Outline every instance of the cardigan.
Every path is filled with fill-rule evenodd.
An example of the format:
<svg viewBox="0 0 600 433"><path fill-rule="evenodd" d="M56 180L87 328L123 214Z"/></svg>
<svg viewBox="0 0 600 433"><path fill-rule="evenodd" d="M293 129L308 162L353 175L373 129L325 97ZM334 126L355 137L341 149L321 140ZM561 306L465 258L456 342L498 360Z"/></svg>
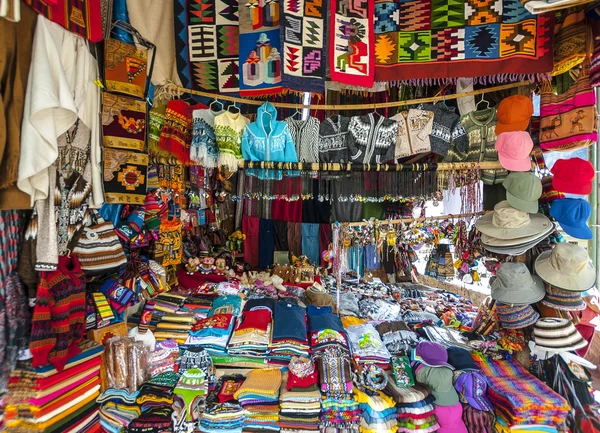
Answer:
<svg viewBox="0 0 600 433"><path fill-rule="evenodd" d="M224 113L215 117L214 122L215 135L218 148L219 148L219 156L218 165L227 167L229 171L236 172L239 165L239 161L243 160L241 149L241 142L243 130L251 121L240 113L233 114L229 111L225 111Z"/></svg>
<svg viewBox="0 0 600 433"><path fill-rule="evenodd" d="M459 150L464 150L468 145L468 139L465 131L460 121L460 117L455 113L455 109L444 104L420 104L417 108L423 110L432 111L434 114L432 129L430 136L431 151L444 157L446 156L453 141Z"/></svg>
<svg viewBox="0 0 600 433"><path fill-rule="evenodd" d="M394 159L395 145L398 133L398 122L373 113L362 116L355 116L351 118L348 130L348 139L349 159L351 162L368 163L385 163Z"/></svg>
<svg viewBox="0 0 600 433"><path fill-rule="evenodd" d="M294 142L299 162L319 162L319 135L320 123L318 119L314 117L310 117L305 120L297 120L291 117L289 117L283 120L287 124Z"/></svg>
<svg viewBox="0 0 600 433"><path fill-rule="evenodd" d="M497 137L495 130L497 120L496 107L486 109L469 113L461 117L461 123L466 131L469 141L467 149L461 150L455 146L451 148L445 160L447 162L498 162L498 153L495 147ZM508 173L506 170L481 170L481 176L484 184L491 185L501 183L505 180Z"/></svg>
<svg viewBox="0 0 600 433"><path fill-rule="evenodd" d="M319 128L319 158L321 162L331 162L344 163L348 162L348 152L347 137L350 118L338 115L333 118L326 118L321 124Z"/></svg>
<svg viewBox="0 0 600 433"><path fill-rule="evenodd" d="M430 139L429 136L431 133L433 125L434 113L430 111L411 109L397 114L390 119L398 122L398 133L394 157L396 159L431 151Z"/></svg>

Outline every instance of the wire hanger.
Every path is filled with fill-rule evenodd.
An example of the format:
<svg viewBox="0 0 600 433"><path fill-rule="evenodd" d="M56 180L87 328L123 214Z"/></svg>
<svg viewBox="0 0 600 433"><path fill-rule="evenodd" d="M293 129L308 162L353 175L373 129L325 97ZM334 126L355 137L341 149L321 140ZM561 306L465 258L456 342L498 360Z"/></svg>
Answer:
<svg viewBox="0 0 600 433"><path fill-rule="evenodd" d="M490 107L489 101L486 100L484 94L481 95L481 99L476 105L476 110L480 109L479 108L479 105L484 102L486 103L486 107L483 109L489 109Z"/></svg>
<svg viewBox="0 0 600 433"><path fill-rule="evenodd" d="M224 106L223 102L219 101L216 97L209 105L209 109L215 111L222 111ZM214 110L213 108L213 104L216 104L214 103L220 104L220 108L218 110Z"/></svg>
<svg viewBox="0 0 600 433"><path fill-rule="evenodd" d="M234 102L227 107L227 111L233 114L239 114L241 111L239 107L238 107L236 102ZM234 113L230 110L233 108L238 111L235 113Z"/></svg>

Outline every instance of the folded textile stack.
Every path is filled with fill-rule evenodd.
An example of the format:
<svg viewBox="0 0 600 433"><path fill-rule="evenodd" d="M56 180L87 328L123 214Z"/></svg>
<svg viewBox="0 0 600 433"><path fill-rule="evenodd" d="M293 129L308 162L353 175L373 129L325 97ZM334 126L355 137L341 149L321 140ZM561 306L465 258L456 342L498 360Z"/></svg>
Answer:
<svg viewBox="0 0 600 433"><path fill-rule="evenodd" d="M212 307L209 312L209 316L220 314L229 314L234 316L238 316L241 310L242 299L237 295L228 295L226 296L221 296L213 300ZM252 306L252 302L248 305Z"/></svg>
<svg viewBox="0 0 600 433"><path fill-rule="evenodd" d="M174 397L173 395L175 387L179 381L180 374L173 372L164 372L144 382L139 389L136 403L139 405L142 412L146 412L148 410L157 408L170 407L173 403Z"/></svg>
<svg viewBox="0 0 600 433"><path fill-rule="evenodd" d="M354 360L359 364L375 364L384 369L389 369L391 355L382 341L377 331L373 325L369 324L350 326L346 330L350 343Z"/></svg>
<svg viewBox="0 0 600 433"><path fill-rule="evenodd" d="M391 374L384 392L393 398L396 403L396 415L398 427L398 432L407 433L424 433L435 432L440 428L435 415L434 398L426 387L418 384L412 387L397 387Z"/></svg>
<svg viewBox="0 0 600 433"><path fill-rule="evenodd" d="M332 313L331 307L316 307L309 304L307 311L309 325L310 345L313 353L330 348L336 348L344 351L349 352L349 346L347 337L341 321L340 317Z"/></svg>
<svg viewBox="0 0 600 433"><path fill-rule="evenodd" d="M116 433L127 427L133 420L141 415L141 411L136 402L138 392L131 393L124 389L114 389L110 388L103 392L96 400L100 405L100 426L107 432L112 433Z"/></svg>
<svg viewBox="0 0 600 433"><path fill-rule="evenodd" d="M153 408L145 412L130 423L127 429L127 433L156 433L171 432L173 422L171 417L173 410L171 407L164 406L162 407Z"/></svg>
<svg viewBox="0 0 600 433"><path fill-rule="evenodd" d="M376 328L384 344L390 353L395 354L409 354L418 344L423 339L411 330L404 321L392 321L390 322L383 322L377 325Z"/></svg>
<svg viewBox="0 0 600 433"><path fill-rule="evenodd" d="M309 355L310 349L307 337L306 309L298 305L283 301L280 301L275 304L275 310L273 318L273 329L272 340L269 349L269 358L271 361L287 363L294 356Z"/></svg>
<svg viewBox="0 0 600 433"><path fill-rule="evenodd" d="M352 398L343 399L335 398L324 398L321 403L322 407L320 429L324 432L334 432L344 431L353 432L358 431L360 423L360 416L361 412L356 401Z"/></svg>
<svg viewBox="0 0 600 433"><path fill-rule="evenodd" d="M154 332L157 341L160 341L168 339L173 339L181 344L185 343L190 331L197 320L193 312L185 312L179 311L177 312L164 314L158 323Z"/></svg>
<svg viewBox="0 0 600 433"><path fill-rule="evenodd" d="M559 395L525 369L515 359L495 360L479 354L472 354L473 359L479 367L488 382L487 397L494 406L497 417L509 426L524 424L536 424L560 427L564 422L569 410L569 405L564 398Z"/></svg>
<svg viewBox="0 0 600 433"><path fill-rule="evenodd" d="M198 316L204 318L208 316L210 311L212 307L212 304L216 297L216 293L211 295L207 295L201 294L202 295L192 294L187 296L183 305L182 310L192 312Z"/></svg>
<svg viewBox="0 0 600 433"><path fill-rule="evenodd" d="M266 369L262 370L253 370L249 372L244 382L234 395L246 412L246 418L244 421L244 431L279 431L279 395L282 379L282 375L280 369Z"/></svg>
<svg viewBox="0 0 600 433"><path fill-rule="evenodd" d="M245 419L244 410L238 402L228 402L226 403L219 403L207 406L201 415L199 426L199 430L204 433L241 433L243 428Z"/></svg>
<svg viewBox="0 0 600 433"><path fill-rule="evenodd" d="M186 344L200 346L204 348L212 355L227 355L227 343L235 322L233 314L215 314L197 322L194 326L192 332L190 332L186 340Z"/></svg>
<svg viewBox="0 0 600 433"><path fill-rule="evenodd" d="M68 360L63 370L59 372L50 364L34 368L28 363L19 364L9 377L9 393L6 397L5 419L7 432L25 431L51 433L80 431L99 432L99 406L96 402L100 388L100 370L103 347L91 341L85 340L79 343L80 353Z"/></svg>
<svg viewBox="0 0 600 433"><path fill-rule="evenodd" d="M162 293L153 299L155 306L155 311L159 312L168 313L174 313L180 310L184 304L186 297L179 295L171 293Z"/></svg>
<svg viewBox="0 0 600 433"><path fill-rule="evenodd" d="M290 390L290 386L287 373L283 380L283 386L280 393L280 419L279 424L283 432L312 431L318 431L320 421L319 417L321 409L321 394L315 384L306 388L292 387Z"/></svg>
<svg viewBox="0 0 600 433"><path fill-rule="evenodd" d="M377 433L392 433L397 430L396 413L396 404L394 399L379 391L368 394L356 388L354 390L355 399L359 404L359 409L361 412L360 431L364 433L376 432Z"/></svg>
<svg viewBox="0 0 600 433"><path fill-rule="evenodd" d="M149 356L148 367L150 371L150 376L154 376L167 371L175 371L176 366L176 362L179 356L179 345L175 340L167 339L156 343L155 349Z"/></svg>
<svg viewBox="0 0 600 433"><path fill-rule="evenodd" d="M270 340L272 313L270 309L256 309L258 310L246 311L243 312L230 340L228 346L228 353L232 355L262 358L266 357L268 350Z"/></svg>

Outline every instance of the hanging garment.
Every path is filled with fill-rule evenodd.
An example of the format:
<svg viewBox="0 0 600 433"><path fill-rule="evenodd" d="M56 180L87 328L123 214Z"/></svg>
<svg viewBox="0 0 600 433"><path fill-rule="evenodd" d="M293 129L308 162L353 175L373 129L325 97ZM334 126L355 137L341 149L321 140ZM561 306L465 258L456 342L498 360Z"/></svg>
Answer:
<svg viewBox="0 0 600 433"><path fill-rule="evenodd" d="M225 111L216 112L210 109L193 110L193 129L191 146L190 151L190 158L192 163L208 168L216 168L218 163L219 151L216 140L214 125L216 116L223 114Z"/></svg>
<svg viewBox="0 0 600 433"><path fill-rule="evenodd" d="M396 159L431 151L431 146L429 136L432 132L434 112L423 110L411 109L397 114L390 118L398 123L398 133L394 157Z"/></svg>
<svg viewBox="0 0 600 433"><path fill-rule="evenodd" d="M372 163L382 164L393 160L398 132L398 123L375 113L370 113L364 116L356 116L351 118L348 129L348 140L349 158L350 162L367 164Z"/></svg>
<svg viewBox="0 0 600 433"><path fill-rule="evenodd" d="M260 219L259 226L259 243L258 247L259 261L259 267L263 269L267 269L273 264L275 245L275 232L273 224L273 220L267 219Z"/></svg>
<svg viewBox="0 0 600 433"><path fill-rule="evenodd" d="M305 120L297 120L289 117L283 120L288 126L293 140L295 144L296 153L298 157L298 162L319 162L319 151L318 147L319 143L319 133L320 121L315 117L310 117Z"/></svg>
<svg viewBox="0 0 600 433"><path fill-rule="evenodd" d="M465 151L469 143L469 139L464 128L460 122L460 117L455 113L455 109L444 104L436 103L438 104L420 104L417 108L421 110L426 110L434 113L433 123L430 138L431 151L443 157L446 156L453 142L459 151Z"/></svg>
<svg viewBox="0 0 600 433"><path fill-rule="evenodd" d="M319 239L319 224L302 223L302 254L308 257L309 261L312 263L318 264L320 262Z"/></svg>
<svg viewBox="0 0 600 433"><path fill-rule="evenodd" d="M319 160L322 162L329 162L346 163L349 161L348 156L348 144L347 140L350 118L339 115L332 118L326 118L321 124L319 128Z"/></svg>
<svg viewBox="0 0 600 433"><path fill-rule="evenodd" d="M246 235L246 239L244 241L244 262L250 264L253 268L259 266L259 241L260 219L261 218L244 216L242 220L242 232Z"/></svg>
<svg viewBox="0 0 600 433"><path fill-rule="evenodd" d="M240 161L244 159L241 149L242 134L246 127L251 121L240 113L234 114L229 111L227 111L222 114L215 117L214 123L216 140L219 151L219 158L218 165L226 167L231 172L236 172Z"/></svg>

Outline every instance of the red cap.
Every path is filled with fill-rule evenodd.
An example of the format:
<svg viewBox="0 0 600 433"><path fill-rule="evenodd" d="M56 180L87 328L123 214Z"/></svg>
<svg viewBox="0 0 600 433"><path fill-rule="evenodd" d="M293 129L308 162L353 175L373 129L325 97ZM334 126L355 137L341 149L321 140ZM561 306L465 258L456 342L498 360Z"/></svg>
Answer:
<svg viewBox="0 0 600 433"><path fill-rule="evenodd" d="M583 195L587 195L591 193L592 189L592 184L595 174L593 166L591 162L578 158L572 158L570 159L561 159L557 160L551 170L554 176L552 182L554 189L560 192Z"/></svg>

